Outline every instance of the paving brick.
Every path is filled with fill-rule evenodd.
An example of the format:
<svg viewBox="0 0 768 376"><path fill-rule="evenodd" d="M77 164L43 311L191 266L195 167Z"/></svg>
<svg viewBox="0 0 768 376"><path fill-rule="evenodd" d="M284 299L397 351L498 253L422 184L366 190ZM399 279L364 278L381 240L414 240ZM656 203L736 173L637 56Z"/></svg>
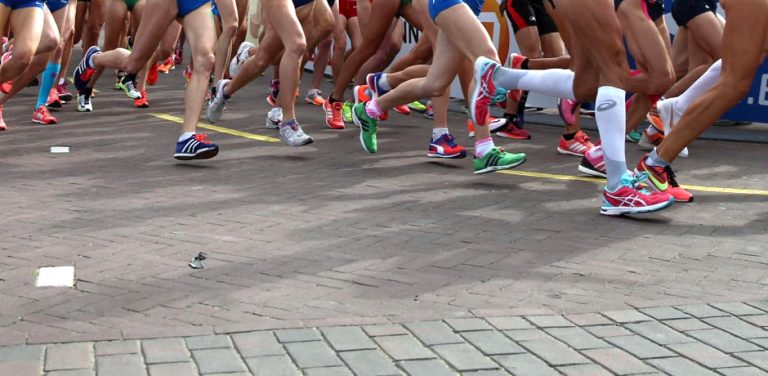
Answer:
<svg viewBox="0 0 768 376"><path fill-rule="evenodd" d="M512 330L504 331L504 334L515 341L539 340L543 339L547 339L551 338L547 333L542 330L538 329L523 329L519 330Z"/></svg>
<svg viewBox="0 0 768 376"><path fill-rule="evenodd" d="M687 334L717 349L726 353L730 353L750 351L757 351L761 349L758 346L729 334L719 329L709 329L707 330L696 330L687 332Z"/></svg>
<svg viewBox="0 0 768 376"><path fill-rule="evenodd" d="M638 359L628 353L618 349L613 348L611 349L599 349L585 350L582 353L602 366L619 375L654 372L654 369L648 366Z"/></svg>
<svg viewBox="0 0 768 376"><path fill-rule="evenodd" d="M428 359L435 358L435 355L414 338L409 335L401 335L399 336L389 336L377 337L373 340L381 347L381 349L396 361L411 360Z"/></svg>
<svg viewBox="0 0 768 376"><path fill-rule="evenodd" d="M763 315L759 315L741 316L739 318L759 327L768 327L768 315L764 314Z"/></svg>
<svg viewBox="0 0 768 376"><path fill-rule="evenodd" d="M677 310L672 307L655 307L653 308L649 308L639 309L640 312L657 320L666 320L681 319L685 319L691 316L681 311Z"/></svg>
<svg viewBox="0 0 768 376"><path fill-rule="evenodd" d="M205 349L203 350L196 350L192 351L193 358L201 374L216 373L220 373L243 372L247 370L240 357L234 349Z"/></svg>
<svg viewBox="0 0 768 376"><path fill-rule="evenodd" d="M354 327L332 327L322 329L322 332L327 340L336 351L364 350L371 349L376 349L376 345L371 340L360 328Z"/></svg>
<svg viewBox="0 0 768 376"><path fill-rule="evenodd" d="M296 363L298 367L303 368L338 366L342 365L340 360L324 342L316 342L301 342L289 343L285 345L287 351Z"/></svg>
<svg viewBox="0 0 768 376"><path fill-rule="evenodd" d="M567 327L571 327L575 325L561 316L557 315L545 315L543 316L526 316L525 318L531 322L536 326L542 328Z"/></svg>
<svg viewBox="0 0 768 376"><path fill-rule="evenodd" d="M480 350L484 354L488 356L493 355L500 355L522 353L526 351L501 333L496 331L483 331L481 332L468 332L462 333L462 336L470 343Z"/></svg>
<svg viewBox="0 0 768 376"><path fill-rule="evenodd" d="M692 318L691 319L671 320L664 321L663 323L668 326L675 330L684 332L687 331L696 330L711 329L711 326L698 319Z"/></svg>
<svg viewBox="0 0 768 376"><path fill-rule="evenodd" d="M41 362L19 361L15 362L6 362L0 363L3 371L9 375L40 375L43 371Z"/></svg>
<svg viewBox="0 0 768 376"><path fill-rule="evenodd" d="M692 375L701 376L713 376L717 374L708 370L687 359L679 357L670 358L654 359L648 360L649 363L660 370L674 376L688 376Z"/></svg>
<svg viewBox="0 0 768 376"><path fill-rule="evenodd" d="M313 341L323 340L322 339L319 333L314 329L286 329L274 331L279 342L284 343L296 342Z"/></svg>
<svg viewBox="0 0 768 376"><path fill-rule="evenodd" d="M536 355L552 366L559 366L590 363L589 360L560 342L552 339L545 339L543 340L521 341L518 343L530 352Z"/></svg>
<svg viewBox="0 0 768 376"><path fill-rule="evenodd" d="M154 339L141 341L144 357L147 364L182 362L187 361L190 357L182 339L178 338L172 338L168 339Z"/></svg>
<svg viewBox="0 0 768 376"><path fill-rule="evenodd" d="M453 371L443 362L439 360L417 360L413 361L400 362L400 366L406 371L408 375L415 376L453 376L458 375Z"/></svg>
<svg viewBox="0 0 768 376"><path fill-rule="evenodd" d="M281 355L285 354L285 350L283 348L277 341L273 333L266 331L258 331L260 332L243 333L235 334L231 336L236 348L242 357L246 358L250 357L276 355Z"/></svg>
<svg viewBox="0 0 768 376"><path fill-rule="evenodd" d="M712 306L720 310L731 314L735 316L758 315L765 314L765 312L743 303L715 303L709 304Z"/></svg>
<svg viewBox="0 0 768 376"><path fill-rule="evenodd" d="M306 369L303 371L305 376L354 376L347 368L343 367L325 367L321 368L316 368Z"/></svg>
<svg viewBox="0 0 768 376"><path fill-rule="evenodd" d="M186 345L189 350L211 349L222 348L232 348L233 345L229 337L225 335L216 335L212 336L201 336L191 337L185 338Z"/></svg>
<svg viewBox="0 0 768 376"><path fill-rule="evenodd" d="M428 346L431 346L441 344L448 344L461 343L464 341L450 329L445 323L436 321L427 322L409 323L405 325L413 334L418 339Z"/></svg>
<svg viewBox="0 0 768 376"><path fill-rule="evenodd" d="M620 310L618 311L612 311L602 312L602 314L610 319L615 322L623 324L626 323L632 323L648 321L652 321L652 318L636 310Z"/></svg>
<svg viewBox="0 0 768 376"><path fill-rule="evenodd" d="M409 334L407 330L400 325L388 324L382 325L376 325L364 326L363 329L367 335L372 337L383 336L389 336Z"/></svg>
<svg viewBox="0 0 768 376"><path fill-rule="evenodd" d="M181 363L170 363L154 364L148 366L149 376L169 376L192 375L197 375L197 370L192 362L185 362Z"/></svg>
<svg viewBox="0 0 768 376"><path fill-rule="evenodd" d="M737 337L745 339L764 338L768 337L768 331L762 329L735 317L719 317L715 318L709 318L702 320L712 326L721 329L730 333Z"/></svg>
<svg viewBox="0 0 768 376"><path fill-rule="evenodd" d="M535 327L529 322L522 317L514 316L509 316L505 317L487 317L486 320L488 322L494 327L499 330L506 331L504 330L525 329L530 329Z"/></svg>
<svg viewBox="0 0 768 376"><path fill-rule="evenodd" d="M462 376L506 376L510 375L506 372L502 370L480 370L482 371L478 371L466 372L462 373Z"/></svg>
<svg viewBox="0 0 768 376"><path fill-rule="evenodd" d="M36 345L28 346L21 345L21 346L0 347L0 363L29 361L38 362L43 361L44 351L44 347Z"/></svg>
<svg viewBox="0 0 768 376"><path fill-rule="evenodd" d="M91 369L94 362L93 343L72 343L70 344L49 345L46 350L45 371L75 369Z"/></svg>
<svg viewBox="0 0 768 376"><path fill-rule="evenodd" d="M600 339L599 339L583 329L576 327L569 328L557 328L545 329L546 332L560 341L577 350L609 347L608 343Z"/></svg>
<svg viewBox="0 0 768 376"><path fill-rule="evenodd" d="M394 365L390 359L380 351L374 350L363 350L361 351L353 351L343 352L339 354L355 374L359 376L379 376L400 375L400 371Z"/></svg>
<svg viewBox="0 0 768 376"><path fill-rule="evenodd" d="M595 313L585 313L583 314L579 314L565 315L565 318L578 326L592 326L613 324L613 322L605 317L599 314Z"/></svg>
<svg viewBox="0 0 768 376"><path fill-rule="evenodd" d="M768 370L768 351L757 351L755 352L748 352L738 353L734 354L734 356L747 362L763 370Z"/></svg>
<svg viewBox="0 0 768 376"><path fill-rule="evenodd" d="M446 319L445 321L454 331L458 332L473 331L492 330L493 328L485 321L481 319L475 318L461 318L459 319Z"/></svg>
<svg viewBox="0 0 768 376"><path fill-rule="evenodd" d="M95 353L97 356L106 355L129 354L134 354L139 352L139 342L135 340L120 340L116 341L112 341L98 342L95 345Z"/></svg>
<svg viewBox="0 0 768 376"><path fill-rule="evenodd" d="M45 376L95 376L95 371L91 369L78 369L76 370L66 370L46 372Z"/></svg>
<svg viewBox="0 0 768 376"><path fill-rule="evenodd" d="M461 372L468 371L490 369L495 369L499 366L470 345L465 343L461 344L436 345L432 348L442 359Z"/></svg>
<svg viewBox="0 0 768 376"><path fill-rule="evenodd" d="M119 354L121 355L100 356L96 358L96 366L97 376L143 376L147 375L145 369L141 356L137 354Z"/></svg>
<svg viewBox="0 0 768 376"><path fill-rule="evenodd" d="M768 372L763 371L758 369L754 367L737 367L735 368L718 369L718 372L726 376L768 376Z"/></svg>
<svg viewBox="0 0 768 376"><path fill-rule="evenodd" d="M271 356L251 358L246 359L246 363L254 376L292 376L299 375L300 373L287 355L279 355L277 356Z"/></svg>
<svg viewBox="0 0 768 376"><path fill-rule="evenodd" d="M647 338L656 343L663 345L693 342L692 339L660 323L656 322L644 322L640 323L628 324L624 327L642 336Z"/></svg>
<svg viewBox="0 0 768 376"><path fill-rule="evenodd" d="M667 349L652 342L642 337L635 335L628 336L610 337L605 340L629 353L635 357L642 359L676 356L675 354Z"/></svg>
<svg viewBox="0 0 768 376"><path fill-rule="evenodd" d="M627 330L620 326L616 325L603 325L601 326L585 327L584 329L599 338L606 338L611 337L632 335L633 333Z"/></svg>
<svg viewBox="0 0 768 376"><path fill-rule="evenodd" d="M675 308L684 312L694 317L699 318L719 317L724 316L728 316L728 314L722 311L716 309L710 306L702 304L698 304L696 305L690 305L676 306Z"/></svg>
<svg viewBox="0 0 768 376"><path fill-rule="evenodd" d="M744 363L714 348L702 343L690 343L686 344L682 344L670 345L669 348L685 357L690 359L708 368L720 368L744 366Z"/></svg>
<svg viewBox="0 0 768 376"><path fill-rule="evenodd" d="M556 370L550 367L540 359L530 354L517 354L513 355L505 355L494 357L494 358L502 367L515 376L540 376L561 375Z"/></svg>
<svg viewBox="0 0 768 376"><path fill-rule="evenodd" d="M556 368L566 376L612 376L613 374L609 372L604 368L598 365L592 364L586 365L576 365L560 367Z"/></svg>

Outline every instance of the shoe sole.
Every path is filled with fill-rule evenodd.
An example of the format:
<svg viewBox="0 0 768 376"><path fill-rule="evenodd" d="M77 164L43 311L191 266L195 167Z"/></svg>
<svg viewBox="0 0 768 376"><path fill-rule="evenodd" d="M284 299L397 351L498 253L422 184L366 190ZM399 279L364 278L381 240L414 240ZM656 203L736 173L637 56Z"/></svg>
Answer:
<svg viewBox="0 0 768 376"><path fill-rule="evenodd" d="M575 156L582 157L585 155L574 152L570 151L566 149L562 149L562 148L558 146L557 149L558 153L565 155L570 155Z"/></svg>
<svg viewBox="0 0 768 376"><path fill-rule="evenodd" d="M607 178L606 174L593 170L587 168L581 165L578 166L578 171L582 173L590 176L603 178Z"/></svg>
<svg viewBox="0 0 768 376"><path fill-rule="evenodd" d="M57 122L45 122L33 119L32 122L37 124L46 125L57 124Z"/></svg>
<svg viewBox="0 0 768 376"><path fill-rule="evenodd" d="M178 153L174 154L174 158L178 160L197 160L210 159L218 155L219 149L206 149L194 154L190 154Z"/></svg>
<svg viewBox="0 0 768 376"><path fill-rule="evenodd" d="M527 140L531 139L531 136L527 137L515 137L507 136L503 134L497 132L495 135L502 138L512 139L521 140Z"/></svg>
<svg viewBox="0 0 768 376"><path fill-rule="evenodd" d="M646 142L642 139L638 142L638 147L643 150L649 151L654 149L656 146L656 145Z"/></svg>
<svg viewBox="0 0 768 376"><path fill-rule="evenodd" d="M426 156L430 158L445 159L461 159L466 158L466 153L461 153L449 155L438 154L434 153L428 153Z"/></svg>
<svg viewBox="0 0 768 376"><path fill-rule="evenodd" d="M482 174L503 170L510 169L521 165L527 161L527 158L525 158L520 161L514 164L502 166L496 166L486 167L485 169L479 170L472 172L475 174Z"/></svg>
<svg viewBox="0 0 768 376"><path fill-rule="evenodd" d="M600 214L608 216L616 216L636 214L645 214L660 211L669 207L676 201L672 199L666 202L653 205L642 208L611 208L601 207Z"/></svg>
<svg viewBox="0 0 768 376"><path fill-rule="evenodd" d="M93 112L93 110L91 109L84 109L78 108L77 111L80 112Z"/></svg>

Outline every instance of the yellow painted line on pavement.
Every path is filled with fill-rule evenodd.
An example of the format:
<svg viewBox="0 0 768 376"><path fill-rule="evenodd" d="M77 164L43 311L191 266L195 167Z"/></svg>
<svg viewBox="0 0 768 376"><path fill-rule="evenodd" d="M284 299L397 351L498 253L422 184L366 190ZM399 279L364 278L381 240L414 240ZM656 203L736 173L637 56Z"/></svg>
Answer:
<svg viewBox="0 0 768 376"><path fill-rule="evenodd" d="M545 173L529 171L513 170L496 171L502 174L546 179L555 180L574 181L588 182L601 184L605 183L603 179L586 177ZM682 187L687 190L696 191L733 194L748 195L753 195L768 196L768 190L748 189L736 188L703 186L693 185L683 185Z"/></svg>
<svg viewBox="0 0 768 376"><path fill-rule="evenodd" d="M270 137L224 127L203 123L198 123L198 127L209 130L244 138L249 139L267 142L272 142L276 143L281 141L278 138ZM179 117L162 113L152 113L151 115L158 118L180 124L183 124L183 119Z"/></svg>

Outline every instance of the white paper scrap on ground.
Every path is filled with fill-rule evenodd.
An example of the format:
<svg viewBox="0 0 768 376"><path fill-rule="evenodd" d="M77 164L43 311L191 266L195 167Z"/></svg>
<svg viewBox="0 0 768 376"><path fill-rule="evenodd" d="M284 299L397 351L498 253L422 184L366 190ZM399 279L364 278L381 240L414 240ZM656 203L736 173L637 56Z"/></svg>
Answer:
<svg viewBox="0 0 768 376"><path fill-rule="evenodd" d="M70 147L68 146L51 146L50 149L50 153L69 153L70 151Z"/></svg>
<svg viewBox="0 0 768 376"><path fill-rule="evenodd" d="M36 283L36 287L73 287L75 282L75 268L72 266L62 266L60 267L45 267L39 268Z"/></svg>

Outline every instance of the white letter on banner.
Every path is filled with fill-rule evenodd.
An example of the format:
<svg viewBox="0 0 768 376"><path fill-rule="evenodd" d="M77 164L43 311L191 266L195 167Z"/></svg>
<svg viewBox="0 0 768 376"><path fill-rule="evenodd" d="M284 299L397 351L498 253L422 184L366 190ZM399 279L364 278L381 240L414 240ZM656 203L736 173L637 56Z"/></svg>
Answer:
<svg viewBox="0 0 768 376"><path fill-rule="evenodd" d="M768 74L763 74L762 77L759 95L758 97L758 101L759 105L764 106L768 106Z"/></svg>

